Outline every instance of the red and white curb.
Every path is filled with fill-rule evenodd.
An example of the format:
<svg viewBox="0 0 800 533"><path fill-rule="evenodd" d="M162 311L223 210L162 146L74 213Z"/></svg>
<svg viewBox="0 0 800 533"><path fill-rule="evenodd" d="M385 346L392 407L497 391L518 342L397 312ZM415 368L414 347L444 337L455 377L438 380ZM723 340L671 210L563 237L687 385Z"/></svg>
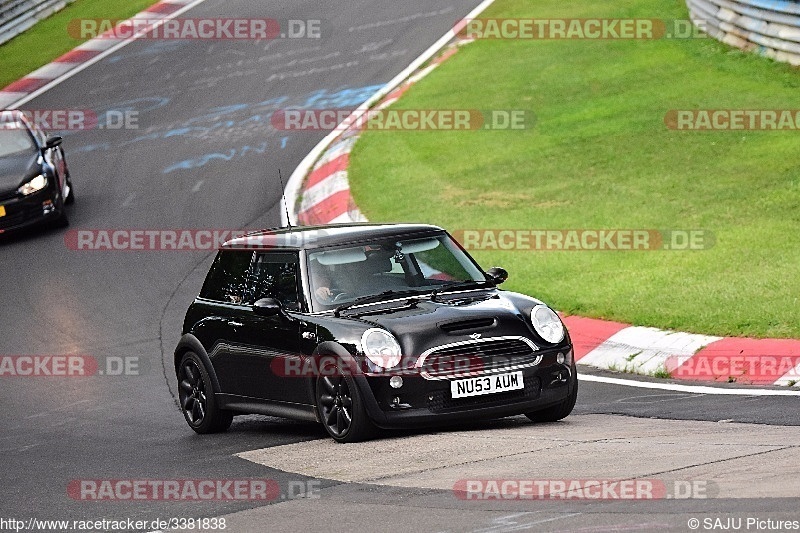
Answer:
<svg viewBox="0 0 800 533"><path fill-rule="evenodd" d="M296 222L305 225L347 223L367 221L357 208L350 192L347 169L349 165L349 155L361 132L360 126L355 120L353 125L337 136L315 163L303 184L299 196L299 202L296 206ZM369 110L380 111L392 105L415 83L424 77L457 51L458 46L465 44L468 40L460 40L451 44L426 67L413 74L397 88L392 90L376 105Z"/></svg>
<svg viewBox="0 0 800 533"><path fill-rule="evenodd" d="M18 107L66 79L70 77L142 36L147 31L141 31L127 39L111 38L100 36L85 42L74 49L35 71L0 90L0 109ZM176 17L206 0L163 0L135 15L128 20L147 20L155 28L165 21Z"/></svg>
<svg viewBox="0 0 800 533"><path fill-rule="evenodd" d="M286 185L285 196L289 214L282 216L284 225L288 223L316 224L358 222L365 220L352 199L347 174L350 152L359 133L358 129L343 128L343 124L359 124L359 118L375 106L381 109L392 104L414 83L426 75L456 51L458 43L451 44L457 37L455 27L444 35L369 99L350 114L341 125L327 135L301 162L295 170ZM474 19L492 4L495 0L484 0L463 19Z"/></svg>
<svg viewBox="0 0 800 533"><path fill-rule="evenodd" d="M653 374L659 371L668 372L674 380L733 382L745 384L791 386L796 389L800 383L800 340L774 339L727 338L662 330L576 316L563 317L572 337L578 363L597 367L641 374Z"/></svg>
<svg viewBox="0 0 800 533"><path fill-rule="evenodd" d="M731 382L745 384L792 386L785 393L796 394L800 384L800 340L727 338L663 330L575 316L563 317L573 339L576 359L579 364L637 374L669 376L678 380ZM308 225L367 221L353 201L348 180L349 155L360 133L356 126L342 131L333 131L310 153L293 174L286 192L287 204L294 207L292 223ZM425 59L415 63L353 113L344 123L358 125L357 119L377 102L376 109L382 109L396 102L409 87L422 78L455 53L460 43L450 43L456 36L450 32L424 55ZM750 389L713 389L704 392L751 393ZM681 385L663 386L641 382L643 387L681 389ZM492 2L486 2L465 18L473 18ZM585 376L593 381L630 381L592 376ZM422 64L442 49L446 49L424 69ZM761 391L779 393L783 391Z"/></svg>

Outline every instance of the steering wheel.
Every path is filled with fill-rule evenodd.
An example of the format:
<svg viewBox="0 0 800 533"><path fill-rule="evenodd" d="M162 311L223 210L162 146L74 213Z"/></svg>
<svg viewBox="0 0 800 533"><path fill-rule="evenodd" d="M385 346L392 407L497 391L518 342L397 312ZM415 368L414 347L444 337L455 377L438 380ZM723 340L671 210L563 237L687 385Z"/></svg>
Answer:
<svg viewBox="0 0 800 533"><path fill-rule="evenodd" d="M343 291L333 290L334 291L331 291L337 293L332 297L331 302L332 303L339 303L345 300L349 297L349 294Z"/></svg>

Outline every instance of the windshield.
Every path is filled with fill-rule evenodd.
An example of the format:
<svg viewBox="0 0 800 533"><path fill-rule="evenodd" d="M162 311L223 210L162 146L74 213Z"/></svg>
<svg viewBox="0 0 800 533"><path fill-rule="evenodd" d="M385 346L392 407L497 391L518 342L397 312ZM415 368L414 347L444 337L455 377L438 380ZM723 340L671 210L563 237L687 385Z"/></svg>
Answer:
<svg viewBox="0 0 800 533"><path fill-rule="evenodd" d="M0 123L0 157L19 154L33 151L35 147L31 136L25 128L17 123Z"/></svg>
<svg viewBox="0 0 800 533"><path fill-rule="evenodd" d="M332 309L362 297L379 294L387 291L398 292L418 291L429 292L448 284L461 281L485 281L485 276L447 234L423 238L395 240L321 250L309 253L308 262L313 310L318 312Z"/></svg>

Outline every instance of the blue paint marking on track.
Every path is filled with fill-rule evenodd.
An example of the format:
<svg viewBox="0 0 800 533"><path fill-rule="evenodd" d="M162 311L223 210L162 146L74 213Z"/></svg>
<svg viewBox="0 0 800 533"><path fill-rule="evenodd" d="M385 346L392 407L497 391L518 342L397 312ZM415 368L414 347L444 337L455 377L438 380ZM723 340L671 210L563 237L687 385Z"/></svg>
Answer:
<svg viewBox="0 0 800 533"><path fill-rule="evenodd" d="M251 152L258 154L262 154L266 153L268 142L264 142L255 146L246 145L238 148L233 148L225 152L210 153L194 159L189 159L182 161L164 169L163 173L168 173L179 170L190 170L195 168L199 168L214 161L220 161L218 160L229 161L238 157L242 157Z"/></svg>
<svg viewBox="0 0 800 533"><path fill-rule="evenodd" d="M146 140L154 140L186 135L197 136L210 135L219 130L243 127L249 123L262 124L269 124L269 120L275 109L289 102L289 98L284 96L250 104L233 104L211 109L209 112L184 122L184 127L163 132L158 132L139 137L125 143L127 145ZM302 104L292 108L345 108L359 105L378 89L380 84L354 89L345 89L333 92L326 90L317 91L306 96ZM208 153L178 162L165 168L162 172L167 174L177 170L198 168L215 161L224 160L228 161L236 157L242 157L249 151L263 154L267 146L261 151L248 145L243 147ZM204 126L191 126L210 119L216 119L214 123ZM244 112L249 115L242 118L219 119L233 115L238 115ZM289 137L283 137L281 141L281 149L285 149Z"/></svg>
<svg viewBox="0 0 800 533"><path fill-rule="evenodd" d="M312 92L295 99L285 96L273 98L257 102L229 104L212 108L175 126L165 129L147 132L113 146L107 142L79 147L70 151L74 153L127 147L144 142L183 138L201 139L211 137L219 133L249 126L262 126L271 127L270 119L274 111L282 108L303 109L339 109L359 106L383 85L370 85L356 88L348 88L332 91L325 89ZM227 161L244 156L248 153L264 153L267 148L267 142L256 145L248 145L219 149L177 162L163 169L162 173L166 174L180 170L199 168L215 161ZM112 110L125 112L132 111L141 114L166 107L172 100L168 97L147 97L122 102L99 113L98 119L103 122L108 111ZM280 139L280 149L285 149L290 138L285 136Z"/></svg>

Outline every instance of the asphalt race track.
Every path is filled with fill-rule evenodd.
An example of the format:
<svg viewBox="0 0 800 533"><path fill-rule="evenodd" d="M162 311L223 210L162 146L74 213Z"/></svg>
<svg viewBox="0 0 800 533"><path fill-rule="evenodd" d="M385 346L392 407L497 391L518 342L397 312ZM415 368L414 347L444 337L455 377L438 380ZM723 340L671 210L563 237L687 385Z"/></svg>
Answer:
<svg viewBox="0 0 800 533"><path fill-rule="evenodd" d="M325 442L326 460L352 466L359 457L328 441L321 427L266 417L239 417L226 434L198 437L187 427L174 400L175 378L168 366L186 307L198 291L214 251L79 251L67 247L64 229L24 234L0 243L3 291L0 306L0 355L85 355L100 360L102 375L78 378L0 377L0 454L5 459L0 478L0 517L76 520L105 518L151 520L175 517L233 517L228 531L259 531L272 522L276 530L371 531L375 530L502 531L537 530L608 531L654 529L684 531L689 511L699 516L721 516L735 508L738 515L796 519L797 482L782 485L797 468L798 442L786 442L776 459L765 458L771 478L762 482L787 487L765 499L751 493L692 501L563 503L503 502L492 505L461 500L437 484L381 483L381 475L357 483L304 470L239 458L236 454L315 441ZM233 229L279 226L282 194L278 168L285 179L327 132L282 132L270 126L270 113L281 108L355 108L385 84L478 4L477 0L351 1L335 3L274 1L265 9L247 0L207 0L183 16L321 20L322 38L261 41L135 41L26 104L25 108L135 111L139 128L66 132L64 143L78 199L70 211L70 229ZM796 436L798 397L732 397L656 390L583 382L575 414L560 425L579 424L589 433L635 420L658 427L666 420L769 424ZM319 498L268 502L80 501L67 494L72 479L233 479L260 478L276 480L283 496L297 482L318 479ZM554 426L534 427L518 418L438 432L431 446L488 428L512 432L531 430L540 439ZM619 455L602 477L631 477L663 451ZM363 453L388 454L427 435L397 432L370 444ZM578 475L554 461L544 477L560 479ZM136 369L114 376L117 361L135 362ZM775 451L771 442L747 444ZM687 427L675 425L677 442ZM715 461L713 450L697 461Z"/></svg>

